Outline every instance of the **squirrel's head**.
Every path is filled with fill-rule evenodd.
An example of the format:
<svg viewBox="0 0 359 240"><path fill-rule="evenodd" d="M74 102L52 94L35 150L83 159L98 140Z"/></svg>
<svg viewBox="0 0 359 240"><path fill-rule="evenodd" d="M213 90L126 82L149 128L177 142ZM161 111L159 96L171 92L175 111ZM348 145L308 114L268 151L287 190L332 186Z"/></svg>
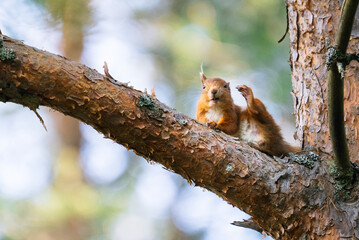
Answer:
<svg viewBox="0 0 359 240"><path fill-rule="evenodd" d="M232 101L229 82L227 82L220 78L207 78L202 71L200 75L201 76L202 86L202 95L208 102L210 107L218 104L227 104Z"/></svg>

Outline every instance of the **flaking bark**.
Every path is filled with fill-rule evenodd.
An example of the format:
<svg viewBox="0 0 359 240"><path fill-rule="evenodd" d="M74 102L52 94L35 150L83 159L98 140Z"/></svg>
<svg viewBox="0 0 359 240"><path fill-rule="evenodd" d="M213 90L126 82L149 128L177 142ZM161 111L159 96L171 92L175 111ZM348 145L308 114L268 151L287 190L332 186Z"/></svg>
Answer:
<svg viewBox="0 0 359 240"><path fill-rule="evenodd" d="M210 190L231 204L243 210L252 216L253 221L258 224L269 234L277 239L335 239L348 236L355 238L359 237L357 222L359 203L357 199L349 203L334 200L334 190L332 177L328 173L327 161L307 159L299 164L295 161L295 157L282 159L278 158L274 159L250 147L223 133L214 131L192 119L166 106L148 95L100 74L96 71L83 65L32 47L27 46L5 36L4 47L15 51L16 58L10 61L0 62L0 100L4 102L15 102L34 109L41 105L49 107L76 118L90 125L107 137L135 152L148 160L159 163L169 170L181 175L191 183ZM356 196L359 190L355 187L351 194ZM320 158L327 158L326 154Z"/></svg>
<svg viewBox="0 0 359 240"><path fill-rule="evenodd" d="M290 60L292 71L292 81L296 122L296 138L302 141L302 145L308 148L312 147L332 155L333 149L330 143L328 111L327 107L328 103L328 69L326 65L326 38L329 38L334 44L338 26L340 19L340 5L339 1L324 0L307 1L287 0L289 22L290 52ZM350 159L354 162L359 163L359 94L359 82L357 77L359 73L358 63L354 62L347 66L344 83L344 119L346 136L349 149ZM352 36L348 48L348 52L359 52L359 46L357 37Z"/></svg>

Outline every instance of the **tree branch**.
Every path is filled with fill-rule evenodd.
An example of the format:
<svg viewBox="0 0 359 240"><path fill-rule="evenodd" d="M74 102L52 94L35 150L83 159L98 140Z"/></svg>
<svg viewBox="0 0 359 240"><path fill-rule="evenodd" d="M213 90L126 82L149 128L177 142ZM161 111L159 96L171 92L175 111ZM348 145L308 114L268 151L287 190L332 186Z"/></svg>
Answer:
<svg viewBox="0 0 359 240"><path fill-rule="evenodd" d="M344 81L345 63L341 63L337 61L332 62L328 62L329 67L328 88L328 111L330 134L333 147L335 165L339 170L341 177L349 178L348 183L353 179L353 171L351 166L345 130L344 119ZM334 47L339 56L345 56L350 36L358 3L358 0L345 0L342 7L342 13Z"/></svg>
<svg viewBox="0 0 359 240"><path fill-rule="evenodd" d="M13 49L16 58L0 62L0 100L4 102L15 102L36 110L41 105L47 106L83 121L116 142L134 151L148 160L160 163L167 169L181 175L191 183L210 190L231 204L243 210L252 216L254 222L258 224L276 239L301 239L307 237L311 239L329 232L336 237L338 233L335 227L351 225L355 220L355 214L338 215L337 211L347 205L333 206L328 200L332 198L334 191L326 162L310 157L298 160L287 158L272 158L252 148L221 132L216 132L188 117L170 108L148 95L100 74L96 71L83 65L32 47L27 46L18 41L4 37L4 48ZM325 219L325 225L317 225L317 218Z"/></svg>

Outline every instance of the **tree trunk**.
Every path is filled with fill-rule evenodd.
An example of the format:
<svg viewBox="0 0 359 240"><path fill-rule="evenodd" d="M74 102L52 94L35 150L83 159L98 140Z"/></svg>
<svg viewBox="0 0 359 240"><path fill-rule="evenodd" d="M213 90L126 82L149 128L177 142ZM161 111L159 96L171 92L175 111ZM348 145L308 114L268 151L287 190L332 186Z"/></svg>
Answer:
<svg viewBox="0 0 359 240"><path fill-rule="evenodd" d="M10 101L24 105L34 110L40 105L47 106L74 117L90 125L107 137L133 150L150 161L158 162L168 169L183 176L188 182L205 188L215 193L231 204L250 214L255 222L276 239L337 239L341 237L359 237L359 228L357 222L359 204L356 197L359 191L356 185L347 201L336 198L334 180L328 172L327 160L331 155L323 154L318 158L314 153L282 159L270 157L254 149L223 133L214 131L192 119L166 106L150 96L118 82L82 65L58 56L25 45L20 42L5 37L4 49L13 49L16 55L15 59L10 58L0 64L0 100L4 102Z"/></svg>
<svg viewBox="0 0 359 240"><path fill-rule="evenodd" d="M326 62L326 49L325 39L329 38L333 44L340 17L340 1L304 1L288 0L287 5L288 7L290 43L290 59L292 70L292 79L296 120L296 126L297 130L295 136L302 141L303 146L312 146L318 150L331 154L332 150L329 133L327 103L327 95L328 91L327 82L328 76ZM358 139L359 133L359 93L359 82L355 79L359 72L357 66L358 63L354 62L347 67L344 83L344 104L346 131L351 161L359 163L359 143ZM358 39L353 36L349 43L348 52L358 52Z"/></svg>

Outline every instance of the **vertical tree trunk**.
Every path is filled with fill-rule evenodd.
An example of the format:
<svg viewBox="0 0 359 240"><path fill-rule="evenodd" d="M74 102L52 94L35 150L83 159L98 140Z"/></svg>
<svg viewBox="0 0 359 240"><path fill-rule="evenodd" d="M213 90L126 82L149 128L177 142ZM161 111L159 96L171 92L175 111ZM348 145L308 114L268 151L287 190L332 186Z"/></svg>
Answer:
<svg viewBox="0 0 359 240"><path fill-rule="evenodd" d="M340 17L340 1L323 1L315 0L311 1L289 0L287 3L289 20L290 48L290 59L292 70L292 80L293 88L297 131L295 137L302 141L303 146L312 146L321 151L332 153L332 148L329 133L327 103L327 83L326 50L325 39L329 38L333 44ZM357 141L359 133L359 97L358 93L359 83L354 77L359 73L356 63L352 62L348 67L344 82L345 118L346 130L351 160L359 162L359 142ZM355 37L350 40L348 51L351 52L358 51L358 41Z"/></svg>
<svg viewBox="0 0 359 240"><path fill-rule="evenodd" d="M57 173L56 179L53 184L53 189L57 195L63 196L76 194L84 190L85 186L83 173L79 163L80 152L82 137L80 130L80 121L74 118L55 111L52 114L57 129L60 142L60 146L57 150L57 161L55 166ZM62 29L62 39L60 46L64 56L72 60L79 62L83 51L83 46L85 27L88 21L89 11L88 2L81 0L65 0L61 9L54 2L50 2L50 11L58 11L63 24ZM54 240L67 239L86 239L89 237L90 225L90 220L82 216L76 209L76 204L72 198L65 197L59 201L73 212L67 216L67 218L59 222L56 227L51 228L47 227L46 229L48 233ZM71 175L67 172L71 170ZM72 188L67 187L72 184Z"/></svg>
<svg viewBox="0 0 359 240"><path fill-rule="evenodd" d="M82 1L75 0L77 1L66 1L63 9L61 9L62 13L63 28L62 29L63 36L62 38L61 47L65 57L75 61L80 62L81 57L83 49L83 43L85 22L83 18L89 15L88 12L89 12L87 4ZM77 161L78 156L81 142L81 135L79 126L79 122L76 118L69 117L57 112L54 112L53 115L55 118L59 136L62 144L63 149L70 148L76 151L76 156L74 160Z"/></svg>

